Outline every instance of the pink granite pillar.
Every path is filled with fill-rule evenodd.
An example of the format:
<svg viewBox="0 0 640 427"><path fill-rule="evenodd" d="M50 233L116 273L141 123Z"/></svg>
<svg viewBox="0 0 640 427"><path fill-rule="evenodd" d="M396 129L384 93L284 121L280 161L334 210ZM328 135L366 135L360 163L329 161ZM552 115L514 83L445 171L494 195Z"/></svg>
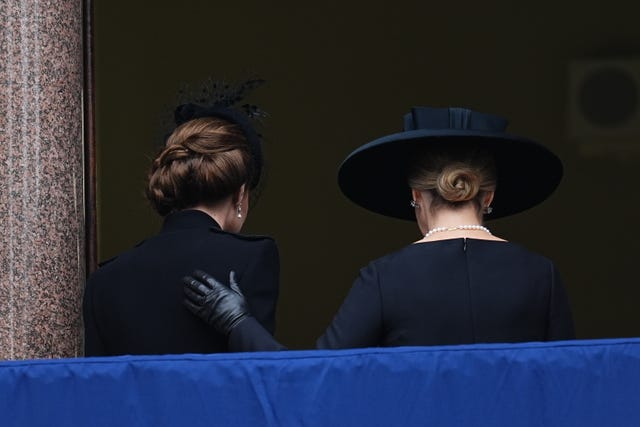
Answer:
<svg viewBox="0 0 640 427"><path fill-rule="evenodd" d="M0 359L71 357L80 355L82 350L81 298L85 274L83 177L82 104L83 74L82 35L82 0L1 0L0 10Z"/></svg>

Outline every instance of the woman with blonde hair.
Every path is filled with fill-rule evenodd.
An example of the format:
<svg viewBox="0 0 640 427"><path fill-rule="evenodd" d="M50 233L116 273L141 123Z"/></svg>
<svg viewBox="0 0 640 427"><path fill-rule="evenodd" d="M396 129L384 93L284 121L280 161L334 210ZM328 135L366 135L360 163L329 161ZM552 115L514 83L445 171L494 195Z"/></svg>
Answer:
<svg viewBox="0 0 640 427"><path fill-rule="evenodd" d="M437 108L415 107L405 117L405 131L375 140L357 149L346 158L339 171L339 184L344 194L355 203L373 212L391 217L416 221L423 237L400 250L372 262L363 269L324 335L317 340L318 348L335 348L561 340L574 338L573 324L567 297L555 265L548 259L493 234L484 224L484 218L497 218L521 212L540 203L554 191L562 176L562 163L552 152L536 142L504 133L507 121L496 116L459 108ZM274 341L255 323L233 276L230 288L199 270L185 279L185 303L190 310L221 333L229 336L230 349L237 351L280 349L281 345Z"/></svg>

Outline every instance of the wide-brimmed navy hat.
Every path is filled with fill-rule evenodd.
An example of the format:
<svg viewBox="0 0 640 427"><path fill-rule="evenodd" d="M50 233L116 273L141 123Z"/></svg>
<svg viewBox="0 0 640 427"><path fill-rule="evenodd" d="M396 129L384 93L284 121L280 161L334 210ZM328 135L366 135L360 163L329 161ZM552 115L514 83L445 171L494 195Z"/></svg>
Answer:
<svg viewBox="0 0 640 427"><path fill-rule="evenodd" d="M338 174L338 183L345 196L358 205L376 213L400 219L415 220L415 210L410 206L411 192L408 183L407 171L415 155L431 147L477 146L494 156L497 175L497 184L491 214L484 216L486 220L508 216L528 209L542 202L555 190L561 180L563 169L560 159L548 149L533 140L505 133L508 121L501 117L461 108L442 108L414 107L404 118L404 131L377 139L356 149L343 161Z"/></svg>

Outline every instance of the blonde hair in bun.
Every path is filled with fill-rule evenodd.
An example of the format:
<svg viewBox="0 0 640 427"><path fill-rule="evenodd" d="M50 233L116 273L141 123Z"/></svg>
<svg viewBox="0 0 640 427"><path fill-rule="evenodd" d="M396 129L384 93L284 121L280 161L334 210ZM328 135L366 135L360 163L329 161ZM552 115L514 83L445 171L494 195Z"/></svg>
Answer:
<svg viewBox="0 0 640 427"><path fill-rule="evenodd" d="M473 168L461 163L453 163L444 167L442 171L436 176L435 189L440 196L445 200L452 203L469 201L477 195L480 189L480 178L478 172Z"/></svg>
<svg viewBox="0 0 640 427"><path fill-rule="evenodd" d="M482 196L488 191L494 191L496 187L496 176L493 158L489 154L476 149L451 149L441 148L436 150L432 149L418 154L415 163L409 168L408 183L411 188L421 191L430 191L434 197L432 205L435 209L438 205L447 204L454 207L463 205L468 202L475 202L480 209Z"/></svg>

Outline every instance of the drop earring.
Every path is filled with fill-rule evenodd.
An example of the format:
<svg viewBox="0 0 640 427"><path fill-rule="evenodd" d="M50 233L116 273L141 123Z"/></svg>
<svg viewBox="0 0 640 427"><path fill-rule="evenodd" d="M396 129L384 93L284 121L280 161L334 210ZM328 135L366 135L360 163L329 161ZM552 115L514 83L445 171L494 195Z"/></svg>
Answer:
<svg viewBox="0 0 640 427"><path fill-rule="evenodd" d="M420 208L420 206L415 200L411 200L410 202L410 206L414 208Z"/></svg>
<svg viewBox="0 0 640 427"><path fill-rule="evenodd" d="M237 207L237 218L242 218L242 208L240 204L238 204Z"/></svg>

